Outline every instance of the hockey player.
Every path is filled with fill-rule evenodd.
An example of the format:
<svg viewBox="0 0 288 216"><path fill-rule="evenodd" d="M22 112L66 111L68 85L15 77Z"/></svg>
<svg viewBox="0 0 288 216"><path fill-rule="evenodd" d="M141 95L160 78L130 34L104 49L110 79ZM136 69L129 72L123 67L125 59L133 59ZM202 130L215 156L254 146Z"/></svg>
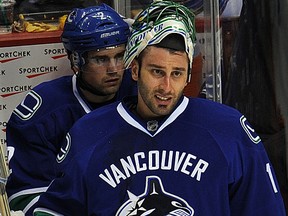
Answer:
<svg viewBox="0 0 288 216"><path fill-rule="evenodd" d="M125 95L137 93L136 83L131 79L131 71L124 71L124 62L123 58L128 36L130 32L128 24L124 22L115 10L104 4L83 9L74 9L67 18L62 36L62 41L67 52L74 72L74 76L67 76L43 83L35 87L14 110L8 123L7 130L7 142L10 160L9 164L11 171L6 188L9 198L10 205L12 210L22 210L27 211L34 202L38 199L38 195L45 191L54 177L54 163L61 146L61 142L75 121L92 110L121 99Z"/></svg>
<svg viewBox="0 0 288 216"><path fill-rule="evenodd" d="M138 82L138 96L124 98L123 102L116 102L103 109L88 114L76 123L67 135L67 142L64 153L57 158L59 163L69 160L65 174L54 180L46 192L42 194L33 215L114 215L118 216L141 215L162 216L166 215L205 216L284 216L285 212L282 199L274 172L260 139L244 116L235 109L206 99L183 97L183 90L190 78L189 69L191 65L195 40L194 15L185 7L171 1L156 1L137 16L125 53L125 66L132 66L132 78Z"/></svg>

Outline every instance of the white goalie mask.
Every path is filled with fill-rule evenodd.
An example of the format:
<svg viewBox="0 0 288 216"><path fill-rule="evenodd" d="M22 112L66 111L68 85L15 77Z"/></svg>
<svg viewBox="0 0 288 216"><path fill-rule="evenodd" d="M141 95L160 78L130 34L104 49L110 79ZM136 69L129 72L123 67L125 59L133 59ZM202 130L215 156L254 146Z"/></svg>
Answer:
<svg viewBox="0 0 288 216"><path fill-rule="evenodd" d="M131 34L129 38L124 56L125 67L128 69L133 59L138 57L141 52L149 45L156 45L160 43L165 37L171 34L178 34L182 36L184 40L185 46L185 50L188 55L189 61L189 65L190 69L192 68L193 56L195 43L196 39L195 32L195 15L189 9L184 6L174 2L170 1L158 1L153 3L147 8L140 13L135 19L135 21L132 26ZM189 73L188 81L190 81L190 75Z"/></svg>

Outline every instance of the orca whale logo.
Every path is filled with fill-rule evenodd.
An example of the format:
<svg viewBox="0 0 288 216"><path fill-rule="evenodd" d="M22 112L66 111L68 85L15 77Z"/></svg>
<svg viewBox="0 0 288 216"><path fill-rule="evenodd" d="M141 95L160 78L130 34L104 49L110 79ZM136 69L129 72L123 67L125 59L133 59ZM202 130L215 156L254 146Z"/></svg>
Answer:
<svg viewBox="0 0 288 216"><path fill-rule="evenodd" d="M129 200L122 205L117 212L115 216L147 216L145 215L154 216L194 216L194 210L186 201L181 198L166 192L165 192L160 178L156 176L148 176L146 179L146 186L145 191L141 196L137 196L128 191Z"/></svg>

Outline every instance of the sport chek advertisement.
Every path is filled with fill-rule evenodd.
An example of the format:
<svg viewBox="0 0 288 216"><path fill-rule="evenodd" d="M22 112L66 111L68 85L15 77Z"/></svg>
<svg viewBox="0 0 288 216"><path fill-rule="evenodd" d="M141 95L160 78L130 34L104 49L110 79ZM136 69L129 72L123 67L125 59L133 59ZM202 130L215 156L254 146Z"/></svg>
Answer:
<svg viewBox="0 0 288 216"><path fill-rule="evenodd" d="M5 47L0 49L0 144L6 145L6 125L13 110L22 100L27 92L31 90L35 86L44 81L50 80L65 75L72 74L68 58L62 43L53 43L51 44L42 44L25 46Z"/></svg>

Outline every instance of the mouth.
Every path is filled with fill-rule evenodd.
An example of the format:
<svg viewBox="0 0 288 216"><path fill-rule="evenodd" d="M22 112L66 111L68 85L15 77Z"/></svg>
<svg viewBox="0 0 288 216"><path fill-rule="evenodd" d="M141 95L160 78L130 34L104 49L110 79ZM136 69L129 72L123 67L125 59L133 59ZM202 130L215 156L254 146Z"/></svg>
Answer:
<svg viewBox="0 0 288 216"><path fill-rule="evenodd" d="M168 97L160 96L161 95L157 95L155 96L158 100L165 101L169 100L169 98Z"/></svg>
<svg viewBox="0 0 288 216"><path fill-rule="evenodd" d="M169 105L169 104L172 99L172 98L171 96L167 97L169 96L157 95L155 95L155 97L157 101L159 104L160 105L165 106Z"/></svg>
<svg viewBox="0 0 288 216"><path fill-rule="evenodd" d="M113 85L118 84L119 80L119 78L114 78L112 79L112 78L107 80L104 82L110 85Z"/></svg>

